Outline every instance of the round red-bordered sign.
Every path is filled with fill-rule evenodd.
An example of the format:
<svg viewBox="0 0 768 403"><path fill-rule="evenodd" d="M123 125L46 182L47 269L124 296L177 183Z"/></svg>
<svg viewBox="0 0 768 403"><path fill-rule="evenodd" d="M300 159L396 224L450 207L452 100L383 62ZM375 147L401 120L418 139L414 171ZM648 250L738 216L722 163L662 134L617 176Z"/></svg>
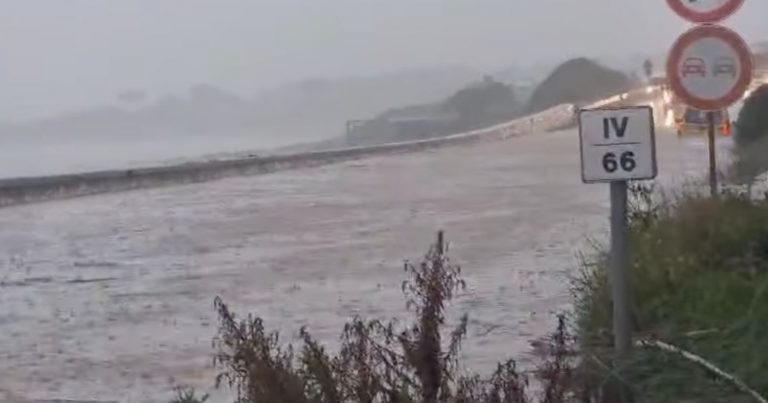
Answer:
<svg viewBox="0 0 768 403"><path fill-rule="evenodd" d="M666 67L669 84L674 94L691 107L703 110L717 110L726 108L741 98L751 83L753 71L753 62L751 53L747 44L740 36L731 30L721 26L708 24L695 27L684 33L674 44L669 54ZM704 53L696 54L697 46L700 52L702 41L707 41L710 48L714 46L729 50L726 56ZM706 96L696 95L697 92L717 93L717 95ZM693 91L707 86L711 87L704 91ZM718 80L712 92L712 80ZM732 80L723 81L723 75L727 80L730 75Z"/></svg>
<svg viewBox="0 0 768 403"><path fill-rule="evenodd" d="M668 5L679 15L690 22L697 23L712 23L719 22L727 18L738 10L743 4L745 0L667 0ZM700 5L707 4L712 3L710 7ZM692 5L695 1L698 5Z"/></svg>

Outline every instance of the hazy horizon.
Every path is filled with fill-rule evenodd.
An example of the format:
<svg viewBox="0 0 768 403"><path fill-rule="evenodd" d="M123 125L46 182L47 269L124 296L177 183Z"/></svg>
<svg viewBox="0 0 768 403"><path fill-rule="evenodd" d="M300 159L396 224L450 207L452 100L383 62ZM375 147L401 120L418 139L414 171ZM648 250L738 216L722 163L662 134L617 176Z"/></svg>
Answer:
<svg viewBox="0 0 768 403"><path fill-rule="evenodd" d="M618 58L663 52L688 25L670 12L664 1L620 2L613 0L544 0L536 1L490 0L458 1L436 0L219 0L139 0L106 2L93 0L3 1L0 11L4 23L0 51L5 62L0 69L0 83L6 92L1 104L6 120L49 115L110 102L121 90L145 90L155 94L179 92L198 82L210 83L241 94L250 94L285 82L313 77L344 77L441 66L461 66L485 72L511 67L524 67L578 56ZM728 24L750 41L768 39L768 27L762 23L768 12L768 2L751 1Z"/></svg>

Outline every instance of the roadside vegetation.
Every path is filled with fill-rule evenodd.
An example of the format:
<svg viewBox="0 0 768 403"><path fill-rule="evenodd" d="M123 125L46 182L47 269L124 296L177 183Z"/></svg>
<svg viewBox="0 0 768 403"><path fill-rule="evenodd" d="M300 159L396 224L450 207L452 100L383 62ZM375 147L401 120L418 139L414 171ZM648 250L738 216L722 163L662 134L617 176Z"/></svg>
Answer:
<svg viewBox="0 0 768 403"><path fill-rule="evenodd" d="M768 170L768 85L763 85L752 92L745 101L737 119L735 127L735 146L734 153L735 161L732 173L739 182L749 185L750 189L756 178Z"/></svg>
<svg viewBox="0 0 768 403"><path fill-rule="evenodd" d="M768 199L752 200L744 194L723 194L718 199L693 193L661 196L648 187L638 186L634 190L634 205L630 221L632 254L632 292L636 347L629 361L613 368L615 378L633 393L637 401L658 402L744 402L757 400L722 374L732 374L759 395L768 395L768 276ZM611 302L607 274L607 250L599 247L585 258L581 277L575 282L576 314L583 366L587 372L611 367ZM719 374L674 352L642 347L659 341L699 357L723 372Z"/></svg>
<svg viewBox="0 0 768 403"><path fill-rule="evenodd" d="M467 330L467 315L450 327L446 322L445 312L453 298L464 289L460 267L450 261L444 251L444 243L440 235L423 260L417 264L405 263L408 279L402 286L406 307L411 315L409 324L396 321L386 322L354 318L343 328L339 352L332 352L311 336L308 329L301 329L299 344L284 343L278 333L270 332L262 319L249 315L239 319L222 300L217 299L215 303L219 318L219 333L215 340L215 363L220 371L216 384L231 387L236 393L238 403L276 402L303 403L371 403L376 402L409 403L421 402L428 403L525 403L529 402L558 403L574 398L574 373L572 369L571 345L564 320L545 344L545 358L531 374L518 368L514 360L501 361L488 378L466 371L458 355ZM194 402L194 395L180 393L176 402ZM536 394L528 388L531 382L538 386Z"/></svg>

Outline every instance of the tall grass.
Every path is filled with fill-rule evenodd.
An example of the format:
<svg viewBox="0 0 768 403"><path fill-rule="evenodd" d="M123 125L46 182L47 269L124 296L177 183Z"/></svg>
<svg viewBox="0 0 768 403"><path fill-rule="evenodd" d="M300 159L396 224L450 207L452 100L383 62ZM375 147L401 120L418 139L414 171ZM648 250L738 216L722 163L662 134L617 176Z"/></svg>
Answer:
<svg viewBox="0 0 768 403"><path fill-rule="evenodd" d="M531 379L511 360L499 363L489 378L466 372L461 364L459 353L467 332L467 315L463 316L456 327L447 328L445 314L448 303L464 288L460 267L452 263L446 255L443 237L441 232L437 241L419 264L405 263L408 279L401 285L410 317L410 324L353 318L344 328L341 335L341 346L337 352L331 352L310 334L309 329L301 329L298 346L283 342L279 334L268 330L261 319L250 314L239 320L222 299L216 298L215 305L219 319L219 332L214 342L216 351L215 362L220 372L216 383L235 389L238 403L282 402L291 403L438 403L510 403L583 401L581 397L591 395L578 389L572 366L571 341L562 318L558 328L548 340L545 357ZM529 386L532 380L539 385L539 393L534 393Z"/></svg>
<svg viewBox="0 0 768 403"><path fill-rule="evenodd" d="M641 188L634 191L636 203L631 216L631 275L635 335L667 341L702 356L745 381L763 395L768 394L768 250L768 201L751 199L739 194L725 194L715 199L692 193L659 199L651 197L648 189ZM620 375L633 390L647 401L690 399L694 401L739 401L746 398L723 383L708 376L694 365L663 353L637 351L620 371ZM584 264L581 276L575 284L576 306L581 344L588 362L611 361L607 347L610 343L611 301L606 275L607 251L599 249Z"/></svg>

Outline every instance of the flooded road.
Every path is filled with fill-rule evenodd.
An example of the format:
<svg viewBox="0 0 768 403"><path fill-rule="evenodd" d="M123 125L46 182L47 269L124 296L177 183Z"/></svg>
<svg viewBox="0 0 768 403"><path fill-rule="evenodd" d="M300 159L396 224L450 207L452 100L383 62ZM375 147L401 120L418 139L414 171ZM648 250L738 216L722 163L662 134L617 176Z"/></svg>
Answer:
<svg viewBox="0 0 768 403"><path fill-rule="evenodd" d="M452 259L463 267L468 288L450 309L470 314L469 335L464 351L471 368L486 372L502 357L524 357L530 350L529 342L555 328L554 313L569 309L568 282L577 265L576 253L592 239L604 240L608 225L608 185L583 185L580 178L577 133L571 130L420 153L384 156L328 166L186 186L120 193L0 209L0 280L0 394L40 399L91 399L129 401L166 401L174 385L194 385L205 391L212 386L211 341L216 325L212 302L219 295L237 311L263 317L268 327L294 335L303 325L321 339L334 343L344 323L354 315L385 318L404 314L400 289L403 259L419 259L440 228L446 231ZM663 132L658 134L659 172L666 180L698 177L706 171L706 147L702 138L680 142L673 133Z"/></svg>

